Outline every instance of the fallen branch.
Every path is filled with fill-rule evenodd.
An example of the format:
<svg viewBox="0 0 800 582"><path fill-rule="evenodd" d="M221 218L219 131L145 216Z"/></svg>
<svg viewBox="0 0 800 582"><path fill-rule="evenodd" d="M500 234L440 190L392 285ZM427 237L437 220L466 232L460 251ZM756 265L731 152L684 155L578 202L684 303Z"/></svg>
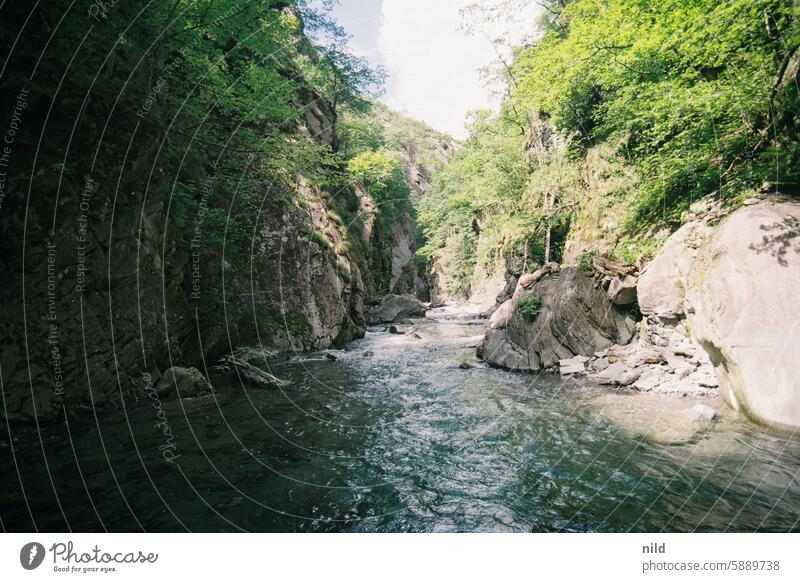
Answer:
<svg viewBox="0 0 800 582"><path fill-rule="evenodd" d="M284 388L289 386L289 382L282 380L267 372L232 355L228 355L221 360L222 364L231 367L242 383L265 387Z"/></svg>

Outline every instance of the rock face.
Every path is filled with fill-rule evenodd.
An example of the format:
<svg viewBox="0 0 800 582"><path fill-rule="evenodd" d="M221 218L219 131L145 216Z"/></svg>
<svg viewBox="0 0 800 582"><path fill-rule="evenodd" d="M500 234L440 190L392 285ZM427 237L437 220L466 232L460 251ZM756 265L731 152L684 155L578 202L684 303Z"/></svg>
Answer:
<svg viewBox="0 0 800 582"><path fill-rule="evenodd" d="M166 371L159 382L157 387L157 391L160 397L177 397L184 398L197 396L214 390L209 382L197 368L186 368L175 366Z"/></svg>
<svg viewBox="0 0 800 582"><path fill-rule="evenodd" d="M797 340L800 330L800 310L798 304L800 289L800 204L793 202L774 202L766 201L740 209L727 218L703 244L687 279L686 308L688 322L694 336L708 353L717 373L725 400L734 408L765 424L788 428L800 427L800 344Z"/></svg>
<svg viewBox="0 0 800 582"><path fill-rule="evenodd" d="M575 268L568 268L558 272L550 273L532 282L527 290L519 286L514 296L497 310L490 323L490 327L479 349L479 355L490 364L515 370L536 371L556 366L560 360L572 358L577 355L589 356L616 343L628 343L635 333L635 319L631 314L611 304L605 292L594 287L591 278ZM534 317L524 314L519 307L532 297L538 298L540 304L539 313Z"/></svg>
<svg viewBox="0 0 800 582"><path fill-rule="evenodd" d="M703 222L690 222L684 225L669 238L658 256L646 266L637 283L637 291L639 306L642 313L660 318L675 319L684 316L684 300L686 292L686 283L699 248L712 228Z"/></svg>
<svg viewBox="0 0 800 582"><path fill-rule="evenodd" d="M269 317L259 325L259 331L267 337L259 343L283 351L300 351L325 349L363 336L366 325L364 301L366 294L366 287L359 269L343 248L347 235L331 217L323 196L300 177L297 192L305 208L303 213L291 208L268 212L261 233L262 240L269 251L253 269L257 274L254 291L270 299L267 305Z"/></svg>
<svg viewBox="0 0 800 582"><path fill-rule="evenodd" d="M431 296L430 285L425 269L415 262L414 257L417 247L417 233L413 217L406 212L392 227L391 232L392 239L391 244L391 277L389 285L390 293L398 295L412 295L423 301L429 301Z"/></svg>
<svg viewBox="0 0 800 582"><path fill-rule="evenodd" d="M398 322L403 319L424 317L428 306L412 295L390 295L384 297L380 305L370 308L367 317L369 324L391 323Z"/></svg>
<svg viewBox="0 0 800 582"><path fill-rule="evenodd" d="M728 405L761 423L788 429L800 428L800 343L793 341L800 326L800 312L796 307L800 278L800 203L783 200L750 201L714 227L709 219L720 215L712 209L705 218L689 221L670 237L660 253L644 270L636 284L640 310L646 317L639 342L631 346L618 346L598 356L597 363L611 358L625 368L605 373L593 362L587 375L616 384L623 384L624 374L638 367L641 375L631 384L636 390L696 396L712 396L719 390Z"/></svg>
<svg viewBox="0 0 800 582"><path fill-rule="evenodd" d="M277 351L321 350L362 336L366 328L364 299L369 291L361 269L372 256L396 254L396 259L410 260L412 250L383 240L378 248L373 241L375 202L365 190L343 193L364 220L357 232L345 225L326 195L299 174L265 185L252 195L263 202L248 238L247 265L235 264L225 245L205 242L204 220L221 209L203 207L182 217L170 203L172 177L160 170L149 179L149 168L161 166L156 161L160 136L140 131L135 144L110 142L101 170L90 178L77 170L64 178L65 195L54 222L51 194L56 186L37 181L28 209L21 188L3 206L3 235L0 239L0 267L6 276L0 289L1 370L6 402L1 415L21 422L55 420L66 405L118 406L120 396L132 403L142 400L151 378L159 378L174 364L202 367L203 360L214 361L242 344L255 343ZM335 149L335 111L318 96L302 93L311 103L295 130ZM424 286L398 263L394 286L416 292ZM45 100L30 103L29 117L44 119L49 109ZM69 131L44 139L61 156ZM118 177L127 148L130 152L122 196ZM370 256L362 257L351 250L355 239L361 239ZM412 238L413 223L404 221L400 229L404 241ZM88 116L78 132L103 129ZM211 175L198 191L212 187L220 176ZM109 135L123 137L128 132L117 126ZM76 151L74 157L90 161L91 155ZM21 165L16 169L21 176L32 173ZM65 119L81 117L78 112L64 115ZM93 149L97 140L86 139Z"/></svg>
<svg viewBox="0 0 800 582"><path fill-rule="evenodd" d="M474 283L471 288L468 303L473 306L475 311L482 316L486 316L494 312L497 307L497 298L503 291L506 285L506 274L504 269L498 268L489 273L481 264L475 266L475 271L473 277Z"/></svg>

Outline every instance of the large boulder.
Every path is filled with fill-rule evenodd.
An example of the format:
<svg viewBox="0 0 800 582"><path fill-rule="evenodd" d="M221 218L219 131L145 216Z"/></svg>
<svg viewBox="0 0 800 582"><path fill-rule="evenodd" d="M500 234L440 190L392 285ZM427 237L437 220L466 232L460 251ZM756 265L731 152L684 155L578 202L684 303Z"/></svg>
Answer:
<svg viewBox="0 0 800 582"><path fill-rule="evenodd" d="M498 310L500 314L490 327L479 349L479 355L490 364L515 370L537 371L546 368L554 368L561 360L580 355L589 356L614 344L626 344L634 337L636 321L629 311L613 305L603 290L595 287L591 278L576 268L567 268L559 272L550 273L531 283L528 289L519 287L513 298ZM532 314L530 310L520 310L520 306L530 302L533 297L538 299L538 313Z"/></svg>
<svg viewBox="0 0 800 582"><path fill-rule="evenodd" d="M765 424L793 429L800 426L800 343L797 339L800 328L800 311L797 304L800 296L800 205L796 202L767 202L741 208L727 218L700 249L688 280L686 296L687 318L692 334L708 353L716 370L723 396L732 407Z"/></svg>
<svg viewBox="0 0 800 582"><path fill-rule="evenodd" d="M712 229L704 222L696 221L685 224L668 239L658 256L646 266L639 278L636 289L639 307L643 314L668 319L681 318L684 314L684 300L686 292L686 281L695 260L698 249Z"/></svg>
<svg viewBox="0 0 800 582"><path fill-rule="evenodd" d="M367 320L369 324L391 323L397 322L403 319L424 317L427 309L427 305L419 300L414 295L392 295L386 296L378 306L370 309L367 315Z"/></svg>

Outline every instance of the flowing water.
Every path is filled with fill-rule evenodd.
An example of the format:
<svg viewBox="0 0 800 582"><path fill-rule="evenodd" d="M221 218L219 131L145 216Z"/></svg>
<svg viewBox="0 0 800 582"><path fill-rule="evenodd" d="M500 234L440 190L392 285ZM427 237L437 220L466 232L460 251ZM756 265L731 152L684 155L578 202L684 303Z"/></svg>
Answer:
<svg viewBox="0 0 800 582"><path fill-rule="evenodd" d="M727 413L711 429L680 445L653 442L600 414L592 401L609 389L576 384L553 375L524 375L493 369L474 361L474 346L484 331L480 324L428 321L417 324L419 338L376 330L339 352L337 361L314 355L272 363L270 371L293 382L290 388L269 390L218 386L217 395L166 403L163 410L175 440L175 462L164 462L165 437L149 401L101 419L87 411L60 428L17 434L0 448L4 464L0 506L3 527L10 530L139 531L493 531L787 531L800 529L800 440L767 431Z"/></svg>

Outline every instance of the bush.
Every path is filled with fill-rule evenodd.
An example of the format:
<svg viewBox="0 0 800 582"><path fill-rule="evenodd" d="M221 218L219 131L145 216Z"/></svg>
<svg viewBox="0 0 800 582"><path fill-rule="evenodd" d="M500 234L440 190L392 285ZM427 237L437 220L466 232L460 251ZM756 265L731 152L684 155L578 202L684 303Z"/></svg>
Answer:
<svg viewBox="0 0 800 582"><path fill-rule="evenodd" d="M640 259L647 261L652 260L658 253L666 241L666 236L649 236L645 238L630 240L623 243L614 252L615 255L624 260L631 263L635 263Z"/></svg>
<svg viewBox="0 0 800 582"><path fill-rule="evenodd" d="M600 254L597 250L590 250L582 253L578 259L578 265L582 270L587 272L592 271L593 267L593 259Z"/></svg>
<svg viewBox="0 0 800 582"><path fill-rule="evenodd" d="M517 306L518 310L529 320L534 320L539 316L541 309L541 302L539 298L534 296L529 296L523 298L518 301Z"/></svg>

